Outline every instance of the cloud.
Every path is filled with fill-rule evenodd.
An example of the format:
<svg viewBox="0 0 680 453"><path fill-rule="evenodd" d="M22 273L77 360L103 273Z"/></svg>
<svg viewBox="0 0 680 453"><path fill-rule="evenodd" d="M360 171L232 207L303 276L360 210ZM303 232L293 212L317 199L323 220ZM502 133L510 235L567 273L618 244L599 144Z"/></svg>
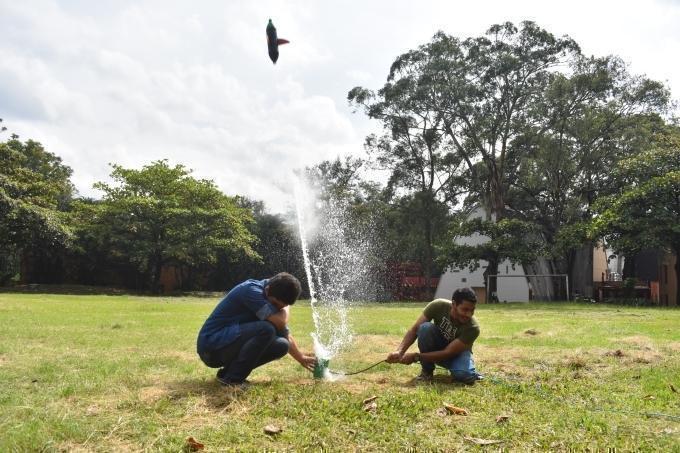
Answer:
<svg viewBox="0 0 680 453"><path fill-rule="evenodd" d="M532 19L557 35L570 34L591 54L619 54L633 64L633 70L666 81L680 90L680 63L668 57L678 52L680 36L675 26L680 18L677 2L659 1L640 8L634 2L593 4L578 0L567 9L555 9L547 2L483 2L475 7L462 7L457 3L431 0L416 8L412 1L321 3L309 0L241 2L204 1L196 4L158 0L102 2L36 0L0 3L0 115L11 131L42 142L74 169L74 182L82 194L93 195L92 182L107 179L109 162L137 168L163 157L193 169L196 177L213 179L224 192L265 200L270 208L280 213L289 207L291 170L348 154L363 155L363 137L378 127L361 113L353 114L346 103L347 91L358 84L377 90L383 83L394 57L429 40L438 28L462 38L482 34L492 22ZM264 28L271 17L281 36L290 40L275 66L267 58Z"/></svg>

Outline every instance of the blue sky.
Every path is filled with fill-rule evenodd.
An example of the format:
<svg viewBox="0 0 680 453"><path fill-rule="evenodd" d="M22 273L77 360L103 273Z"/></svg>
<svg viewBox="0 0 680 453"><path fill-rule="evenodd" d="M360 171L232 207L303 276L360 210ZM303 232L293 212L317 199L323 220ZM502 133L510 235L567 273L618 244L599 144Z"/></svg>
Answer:
<svg viewBox="0 0 680 453"><path fill-rule="evenodd" d="M136 168L162 157L193 169L196 177L213 179L224 192L264 200L273 212L286 212L291 204L290 174L293 169L343 155L363 155L363 137L377 128L360 113L353 114L346 102L346 93L356 85L377 89L384 83L390 64L397 55L428 41L438 29L462 38L481 35L491 24L506 21L533 20L556 35L570 34L588 55L617 54L630 63L632 71L667 83L676 99L680 96L680 1L663 0L642 2L622 1L525 2L381 1L208 1L194 2L156 1L100 1L0 0L0 116L10 131L42 142L74 169L74 182L82 195L97 196L91 183L107 179L109 162ZM282 47L278 65L272 65L266 53L265 26L270 16L289 45Z"/></svg>

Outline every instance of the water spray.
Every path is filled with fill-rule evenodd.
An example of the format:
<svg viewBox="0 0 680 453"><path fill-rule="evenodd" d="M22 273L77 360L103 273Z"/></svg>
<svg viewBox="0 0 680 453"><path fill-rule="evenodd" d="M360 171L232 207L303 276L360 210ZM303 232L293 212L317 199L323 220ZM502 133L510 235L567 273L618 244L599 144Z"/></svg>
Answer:
<svg viewBox="0 0 680 453"><path fill-rule="evenodd" d="M303 175L297 175L294 179L294 190L297 219L305 272L309 289L312 314L315 329L312 335L315 356L318 358L313 371L315 379L332 379L333 375L349 375L344 373L329 371L329 361L345 347L351 343L352 337L348 314L350 303L347 295L369 286L367 253L368 243L365 236L357 235L355 226L348 215L347 208L340 200L316 198L313 188L303 186Z"/></svg>

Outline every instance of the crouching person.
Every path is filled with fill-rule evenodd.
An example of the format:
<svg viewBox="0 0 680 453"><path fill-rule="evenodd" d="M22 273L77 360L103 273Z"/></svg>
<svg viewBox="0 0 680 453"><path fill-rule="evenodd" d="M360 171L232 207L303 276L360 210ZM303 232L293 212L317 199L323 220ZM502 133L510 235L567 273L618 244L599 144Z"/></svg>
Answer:
<svg viewBox="0 0 680 453"><path fill-rule="evenodd" d="M483 377L476 372L472 355L472 346L480 332L479 325L473 316L476 305L476 295L469 287L455 290L451 301L444 299L437 299L429 303L414 324L406 333L397 350L388 355L386 362L408 364L419 362L421 366L421 373L416 379L422 381L432 381L436 364L450 371L453 381L471 384ZM419 352L411 353L405 352L417 339Z"/></svg>
<svg viewBox="0 0 680 453"><path fill-rule="evenodd" d="M211 368L219 368L216 379L224 385L235 386L243 385L253 369L289 354L305 368L312 371L316 361L314 357L301 353L287 327L290 314L290 306L294 304L302 291L298 279L287 273L279 273L270 279L260 280L248 280L234 287L217 305L200 330L197 341L197 352L202 361Z"/></svg>

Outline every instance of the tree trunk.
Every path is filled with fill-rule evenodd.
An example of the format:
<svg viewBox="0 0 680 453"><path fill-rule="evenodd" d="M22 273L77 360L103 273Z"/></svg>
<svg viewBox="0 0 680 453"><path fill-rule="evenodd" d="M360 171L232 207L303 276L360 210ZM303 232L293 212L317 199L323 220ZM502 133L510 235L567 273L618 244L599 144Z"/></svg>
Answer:
<svg viewBox="0 0 680 453"><path fill-rule="evenodd" d="M150 265L150 269L151 289L152 293L156 294L160 294L161 290L160 285L160 278L162 263L162 256L160 252L155 252L151 260Z"/></svg>
<svg viewBox="0 0 680 453"><path fill-rule="evenodd" d="M502 176L495 170L491 176L490 186L491 212L491 220L496 223L504 218L505 208L502 184L501 180ZM497 277L488 279L487 300L491 302L499 302L498 291L498 282ZM488 264L484 274L485 279L491 275L498 276L499 259L497 253L488 260Z"/></svg>
<svg viewBox="0 0 680 453"><path fill-rule="evenodd" d="M630 255L625 255L624 260L624 264L622 272L622 279L625 280L628 278L634 278L636 273L635 265L635 261L636 255L632 254Z"/></svg>
<svg viewBox="0 0 680 453"><path fill-rule="evenodd" d="M680 244L675 244L672 248L672 250L675 255L675 275L676 279L675 280L676 290L675 305L680 307Z"/></svg>
<svg viewBox="0 0 680 453"><path fill-rule="evenodd" d="M487 302L499 302L498 293L497 277L489 278L489 276L497 276L498 272L498 258L495 256L488 260L488 264L483 274L484 279L487 284Z"/></svg>
<svg viewBox="0 0 680 453"><path fill-rule="evenodd" d="M432 300L433 296L431 288L431 284L433 261L433 256L432 221L428 215L428 211L426 208L424 219L425 217L425 234L426 244L423 271L423 275L425 283L425 292L426 300Z"/></svg>

